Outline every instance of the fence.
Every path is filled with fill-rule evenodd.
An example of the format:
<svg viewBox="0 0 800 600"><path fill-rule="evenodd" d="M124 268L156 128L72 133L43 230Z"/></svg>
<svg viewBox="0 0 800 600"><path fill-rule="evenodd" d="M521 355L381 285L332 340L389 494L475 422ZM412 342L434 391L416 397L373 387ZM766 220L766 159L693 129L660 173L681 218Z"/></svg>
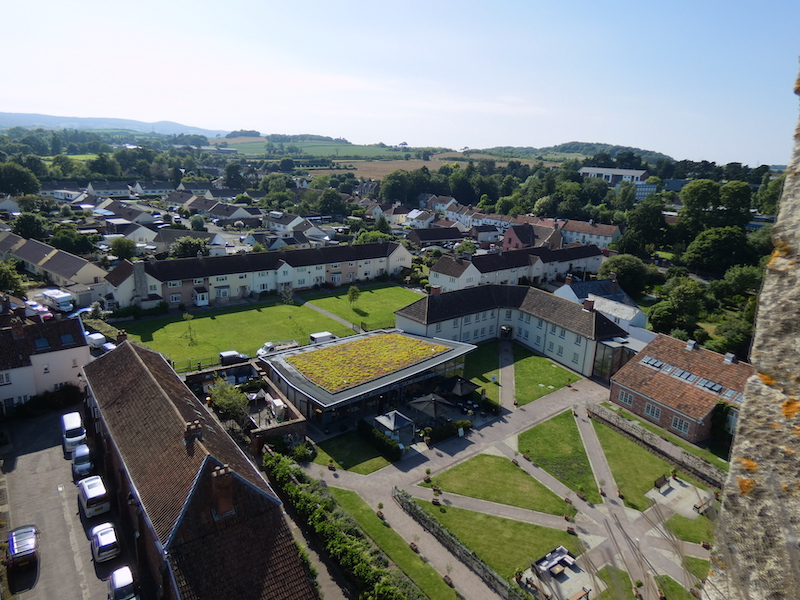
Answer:
<svg viewBox="0 0 800 600"><path fill-rule="evenodd" d="M662 440L660 436L618 414L617 412L595 404L587 404L586 408L589 413L615 429L629 436L655 454L667 461L686 470L716 487L722 488L727 476L725 472L701 458L667 441ZM672 451L665 450L664 444L669 444Z"/></svg>
<svg viewBox="0 0 800 600"><path fill-rule="evenodd" d="M406 492L394 487L391 495L400 507L404 510L424 528L437 538L437 540L473 571L492 589L500 596L509 600L524 600L528 597L515 586L503 578L487 565L436 520L420 508ZM531 592L537 600L542 600L541 596L536 589Z"/></svg>

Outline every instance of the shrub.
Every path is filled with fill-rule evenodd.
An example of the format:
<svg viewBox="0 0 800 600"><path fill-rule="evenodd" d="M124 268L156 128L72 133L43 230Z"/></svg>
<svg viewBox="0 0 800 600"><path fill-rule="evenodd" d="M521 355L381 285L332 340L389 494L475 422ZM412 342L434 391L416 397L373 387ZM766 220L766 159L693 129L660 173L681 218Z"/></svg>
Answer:
<svg viewBox="0 0 800 600"><path fill-rule="evenodd" d="M440 427L432 428L429 435L431 439L434 443L457 435L459 428L463 428L466 434L472 427L472 422L469 420L458 420Z"/></svg>
<svg viewBox="0 0 800 600"><path fill-rule="evenodd" d="M73 384L66 384L57 390L51 391L47 391L41 394L33 396L25 403L16 405L14 411L16 415L24 417L33 417L40 416L51 410L59 410L76 404L82 401L84 396L83 391Z"/></svg>
<svg viewBox="0 0 800 600"><path fill-rule="evenodd" d="M393 440L371 425L366 421L362 419L358 422L357 431L360 436L372 445L388 460L392 462L399 460L402 456L402 452L397 441Z"/></svg>

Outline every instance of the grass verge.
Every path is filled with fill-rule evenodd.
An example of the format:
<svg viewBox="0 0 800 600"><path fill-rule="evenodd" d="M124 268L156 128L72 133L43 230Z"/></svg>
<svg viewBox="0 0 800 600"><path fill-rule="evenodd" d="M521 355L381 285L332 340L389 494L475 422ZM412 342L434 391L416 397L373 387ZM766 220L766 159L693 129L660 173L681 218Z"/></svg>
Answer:
<svg viewBox="0 0 800 600"><path fill-rule="evenodd" d="M609 565L600 569L597 574L600 579L608 586L597 598L597 600L635 600L632 590L632 583L628 574L624 571Z"/></svg>
<svg viewBox="0 0 800 600"><path fill-rule="evenodd" d="M710 567L710 561L690 556L684 556L684 567L699 580L705 579L708 575Z"/></svg>
<svg viewBox="0 0 800 600"><path fill-rule="evenodd" d="M369 474L389 465L389 461L385 458L371 445L354 432L347 432L324 441L318 445L318 453L313 463L328 466L330 458L340 468L364 475Z"/></svg>
<svg viewBox="0 0 800 600"><path fill-rule="evenodd" d="M578 556L580 549L576 547L575 537L562 531L453 507L435 506L428 502L416 500L419 506L437 520L501 576L508 580L512 579L516 570L528 568L531 562L540 558L557 546L563 545Z"/></svg>
<svg viewBox="0 0 800 600"><path fill-rule="evenodd" d="M437 485L445 491L480 499L556 515L575 514L576 510L535 479L504 457L483 454L475 456L432 478L431 485Z"/></svg>
<svg viewBox="0 0 800 600"><path fill-rule="evenodd" d="M514 360L516 399L519 405L524 405L578 380L579 376L557 365L549 359L535 354L518 344L514 344L513 348L514 354Z"/></svg>
<svg viewBox="0 0 800 600"><path fill-rule="evenodd" d="M653 503L644 494L652 488L654 481L663 475L669 476L671 469L670 465L612 429L594 420L592 422L619 490L623 493L626 505L637 510L643 511ZM686 476L681 476L683 480L701 489L707 489L706 486Z"/></svg>
<svg viewBox="0 0 800 600"><path fill-rule="evenodd" d="M654 578L658 586L670 600L693 600L695 597L677 582L668 576L663 575L661 576L655 576Z"/></svg>
<svg viewBox="0 0 800 600"><path fill-rule="evenodd" d="M518 437L518 449L523 454L528 454L533 462L576 492L583 492L589 502L600 503L602 499L599 493L592 469L571 411L566 411L543 423L524 432Z"/></svg>
<svg viewBox="0 0 800 600"><path fill-rule="evenodd" d="M464 378L469 379L486 390L486 397L498 404L500 391L499 380L499 341L492 341L476 347L477 349L467 355L465 363ZM497 381L492 382L492 375L495 375Z"/></svg>
<svg viewBox="0 0 800 600"><path fill-rule="evenodd" d="M459 598L454 589L445 584L440 574L424 560L423 556L412 551L407 542L384 521L377 517L375 510L364 502L355 492L332 487L330 490L336 501L357 521L359 525L403 572L430 598L446 600Z"/></svg>
<svg viewBox="0 0 800 600"><path fill-rule="evenodd" d="M680 540L699 544L703 541L707 541L713 544L715 527L714 523L702 514L695 519L689 519L679 514L675 514L664 523L667 529Z"/></svg>

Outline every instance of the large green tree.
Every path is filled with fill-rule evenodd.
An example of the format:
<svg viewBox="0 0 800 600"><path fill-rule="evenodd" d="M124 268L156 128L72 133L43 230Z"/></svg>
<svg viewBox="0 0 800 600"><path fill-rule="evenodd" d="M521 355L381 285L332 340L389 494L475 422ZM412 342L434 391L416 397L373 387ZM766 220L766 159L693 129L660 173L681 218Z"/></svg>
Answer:
<svg viewBox="0 0 800 600"><path fill-rule="evenodd" d="M331 188L324 190L319 199L317 206L318 211L324 214L335 215L341 215L346 213L346 206L341 194L337 191Z"/></svg>
<svg viewBox="0 0 800 600"><path fill-rule="evenodd" d="M47 237L49 224L47 219L39 214L28 212L23 212L14 219L11 225L11 229L13 233L27 239L34 239L44 241Z"/></svg>
<svg viewBox="0 0 800 600"><path fill-rule="evenodd" d="M642 260L635 256L627 254L618 254L607 259L601 266L598 273L599 277L604 278L609 278L613 272L616 274L618 283L627 294L634 296L640 294L649 283L650 276L648 270Z"/></svg>
<svg viewBox="0 0 800 600"><path fill-rule="evenodd" d="M689 245L681 259L691 268L700 269L714 273L723 273L730 267L737 264L752 264L756 257L756 252L748 240L744 230L738 227L709 228L698 235Z"/></svg>
<svg viewBox="0 0 800 600"><path fill-rule="evenodd" d="M26 194L34 194L38 192L41 186L38 179L31 170L16 163L12 162L0 163L0 193L10 194L16 196Z"/></svg>
<svg viewBox="0 0 800 600"><path fill-rule="evenodd" d="M742 181L731 181L720 188L720 205L716 211L714 219L715 225L719 227L726 226L736 226L744 228L749 222L751 218L750 210L751 204L751 190L749 185Z"/></svg>
<svg viewBox="0 0 800 600"><path fill-rule="evenodd" d="M184 236L177 239L170 248L170 256L177 258L183 258L196 257L199 251L204 256L209 255L208 243L206 239L201 239L188 236Z"/></svg>
<svg viewBox="0 0 800 600"><path fill-rule="evenodd" d="M111 243L111 252L120 259L129 259L136 255L136 244L134 240L127 238L116 238Z"/></svg>
<svg viewBox="0 0 800 600"><path fill-rule="evenodd" d="M0 264L0 291L9 294L18 298L25 298L25 293L22 278L15 268L15 261L2 261Z"/></svg>

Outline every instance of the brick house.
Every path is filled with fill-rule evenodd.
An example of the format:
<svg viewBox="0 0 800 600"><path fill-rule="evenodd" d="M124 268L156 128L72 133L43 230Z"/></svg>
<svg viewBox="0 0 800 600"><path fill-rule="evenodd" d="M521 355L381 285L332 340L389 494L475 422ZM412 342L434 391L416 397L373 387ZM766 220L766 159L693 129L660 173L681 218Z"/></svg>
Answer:
<svg viewBox="0 0 800 600"><path fill-rule="evenodd" d="M712 421L711 416L719 401L730 406L726 428L732 434L735 430L746 381L755 371L750 364L738 361L732 354L722 355L700 347L693 341L685 342L660 333L636 357L625 364L611 379L610 400L637 415L693 443L702 443L710 437Z"/></svg>
<svg viewBox="0 0 800 600"><path fill-rule="evenodd" d="M93 419L87 426L95 438L96 460L124 529L133 532L135 567L142 582L155 588L155 597L171 600L217 600L221 598L246 598L254 600L275 600L316 599L319 595L307 575L284 517L282 504L265 479L205 407L184 384L160 354L124 341L120 346L84 367L88 403Z"/></svg>

